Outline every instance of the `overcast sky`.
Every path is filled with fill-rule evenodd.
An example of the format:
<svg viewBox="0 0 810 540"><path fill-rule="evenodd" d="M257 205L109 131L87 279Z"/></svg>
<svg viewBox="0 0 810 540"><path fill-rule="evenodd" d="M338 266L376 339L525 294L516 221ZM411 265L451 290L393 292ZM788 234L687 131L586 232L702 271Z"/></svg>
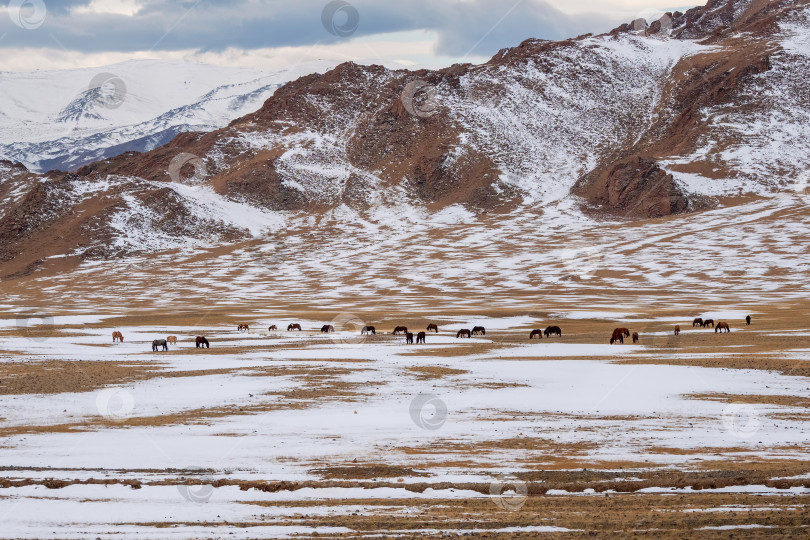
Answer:
<svg viewBox="0 0 810 540"><path fill-rule="evenodd" d="M671 0L199 0L0 0L0 70L14 71L99 66L137 58L173 58L223 65L275 68L315 59L352 60L363 63L400 63L439 67L456 62L482 62L501 48L516 45L526 38L560 39L591 32L603 32L639 16L654 17L662 10L686 9Z"/></svg>

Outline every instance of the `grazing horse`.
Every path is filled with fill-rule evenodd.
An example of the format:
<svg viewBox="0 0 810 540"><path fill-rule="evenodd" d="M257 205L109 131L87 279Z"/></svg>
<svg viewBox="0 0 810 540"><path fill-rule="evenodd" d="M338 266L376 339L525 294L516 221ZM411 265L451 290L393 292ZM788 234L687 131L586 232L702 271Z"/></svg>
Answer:
<svg viewBox="0 0 810 540"><path fill-rule="evenodd" d="M288 325L287 331L291 331L295 330L298 331L302 331L301 325L297 323L292 323Z"/></svg>
<svg viewBox="0 0 810 540"><path fill-rule="evenodd" d="M408 331L407 327L403 326L398 326L393 330L393 335L397 335L401 333L407 334L409 332Z"/></svg>
<svg viewBox="0 0 810 540"><path fill-rule="evenodd" d="M277 331L277 327L276 325L272 325L268 327L268 331Z"/></svg>
<svg viewBox="0 0 810 540"><path fill-rule="evenodd" d="M619 329L622 333L624 337L630 337L631 335L629 329L625 328L619 328Z"/></svg>
<svg viewBox="0 0 810 540"><path fill-rule="evenodd" d="M461 338L465 338L463 337L469 338L471 337L471 333L469 329L462 329L457 332L456 338Z"/></svg>
<svg viewBox="0 0 810 540"><path fill-rule="evenodd" d="M715 325L715 323L713 319L708 319L704 320L702 325L703 327L707 327L709 326L714 327Z"/></svg>
<svg viewBox="0 0 810 540"><path fill-rule="evenodd" d="M635 331L632 335L632 339L634 344L638 343L639 341L639 334L636 332Z"/></svg>
<svg viewBox="0 0 810 540"><path fill-rule="evenodd" d="M241 332L249 332L249 326L246 324L239 324L238 327L238 331Z"/></svg>
<svg viewBox="0 0 810 540"><path fill-rule="evenodd" d="M323 325L321 329L321 332L324 333L332 333L335 331L333 325Z"/></svg>
<svg viewBox="0 0 810 540"><path fill-rule="evenodd" d="M195 347L198 348L210 348L210 344L208 340L203 336L197 336L195 342Z"/></svg>
<svg viewBox="0 0 810 540"><path fill-rule="evenodd" d="M429 323L427 327L427 331L433 331L434 333L438 333L438 328L437 324L433 323Z"/></svg>
<svg viewBox="0 0 810 540"><path fill-rule="evenodd" d="M746 319L746 324L749 325L751 324L751 316L749 315L747 315L745 321Z"/></svg>
<svg viewBox="0 0 810 540"><path fill-rule="evenodd" d="M621 328L615 328L610 339L610 343L611 345L618 341L619 342L623 344L624 337L624 333Z"/></svg>
<svg viewBox="0 0 810 540"><path fill-rule="evenodd" d="M114 331L112 334L113 341L114 343L117 341L123 343L124 339L122 333L119 331Z"/></svg>
<svg viewBox="0 0 810 540"><path fill-rule="evenodd" d="M406 340L406 344L413 344L414 340L414 336L413 333L408 332L405 334Z"/></svg>
<svg viewBox="0 0 810 540"><path fill-rule="evenodd" d="M530 336L530 340L537 336L538 339L542 339L543 333L541 329L535 329L531 331Z"/></svg>
<svg viewBox="0 0 810 540"><path fill-rule="evenodd" d="M475 326L472 330L471 334L474 335L486 335L485 327L481 326Z"/></svg>
<svg viewBox="0 0 810 540"><path fill-rule="evenodd" d="M425 344L426 334L425 332L420 332L417 334L416 343L418 344L420 343Z"/></svg>
<svg viewBox="0 0 810 540"><path fill-rule="evenodd" d="M169 344L176 345L177 343L177 337L172 335L173 336L168 336L166 339Z"/></svg>
<svg viewBox="0 0 810 540"><path fill-rule="evenodd" d="M376 328L373 326L364 326L362 330L361 331L361 335L372 334L372 335L376 335Z"/></svg>
<svg viewBox="0 0 810 540"><path fill-rule="evenodd" d="M167 340L163 339L157 339L152 342L152 351L154 352L158 352L158 351L161 346L163 351L168 351L168 347Z"/></svg>
<svg viewBox="0 0 810 540"><path fill-rule="evenodd" d="M676 325L674 331L674 335L679 335L681 330L679 325Z"/></svg>
<svg viewBox="0 0 810 540"><path fill-rule="evenodd" d="M556 335L561 337L563 335L559 326L550 326L545 329L544 334L547 339L550 335Z"/></svg>
<svg viewBox="0 0 810 540"><path fill-rule="evenodd" d="M718 322L715 328L715 332L716 334L719 330L720 334L725 329L727 333L730 332L730 328L727 322Z"/></svg>
<svg viewBox="0 0 810 540"><path fill-rule="evenodd" d="M692 323L693 327L698 326L703 326L704 321L703 320L702 318L695 318Z"/></svg>

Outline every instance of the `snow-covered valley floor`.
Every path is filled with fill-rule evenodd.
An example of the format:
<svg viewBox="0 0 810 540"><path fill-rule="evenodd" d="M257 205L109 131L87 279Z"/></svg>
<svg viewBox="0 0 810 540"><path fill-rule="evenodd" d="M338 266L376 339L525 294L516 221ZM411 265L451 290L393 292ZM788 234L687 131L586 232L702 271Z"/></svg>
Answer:
<svg viewBox="0 0 810 540"><path fill-rule="evenodd" d="M563 208L549 208L545 215L473 216L460 212L427 221L409 215L394 223L342 226L338 217L235 246L86 265L72 272L5 282L0 310L0 538L195 538L433 536L461 533L534 537L544 534L587 535L716 535L755 530L792 536L806 535L810 398L807 212L802 200L787 196L694 215L628 225L576 219ZM419 345L391 331L399 324L420 332L432 321L440 328ZM639 343L607 344L616 326L640 333ZM696 316L730 323L731 334L691 325ZM529 340L531 329L560 325L563 336ZM152 339L178 336L167 352L151 352ZM455 332L484 325L487 334L461 340ZM195 349L197 335L207 336L211 349ZM111 331L122 331L125 342L112 344ZM365 325L376 326L377 335L360 334ZM304 332L287 332L289 323L300 323ZM325 334L319 330L330 323L337 332Z"/></svg>

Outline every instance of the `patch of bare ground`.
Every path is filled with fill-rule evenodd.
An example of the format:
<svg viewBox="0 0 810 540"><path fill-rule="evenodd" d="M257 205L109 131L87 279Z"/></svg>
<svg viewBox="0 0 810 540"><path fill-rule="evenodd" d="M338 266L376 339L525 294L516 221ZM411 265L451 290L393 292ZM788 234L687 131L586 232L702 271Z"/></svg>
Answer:
<svg viewBox="0 0 810 540"><path fill-rule="evenodd" d="M423 477L430 476L429 473L417 471L411 468L384 464L366 463L354 465L334 466L310 470L309 472L325 479L353 479L404 478Z"/></svg>
<svg viewBox="0 0 810 540"><path fill-rule="evenodd" d="M99 361L62 361L51 360L38 362L16 362L0 363L0 395L43 394L54 394L68 392L84 392L98 389L110 385L129 383L154 377L162 367L151 363Z"/></svg>
<svg viewBox="0 0 810 540"><path fill-rule="evenodd" d="M724 368L750 370L764 370L778 372L785 375L794 376L810 377L810 362L802 360L774 358L765 358L754 356L748 356L734 355L726 356L719 351L717 357L697 357L683 358L663 356L650 356L642 358L633 357L615 360L618 364L674 365L681 366L693 366L711 368Z"/></svg>
<svg viewBox="0 0 810 540"><path fill-rule="evenodd" d="M414 366L406 368L406 371L414 375L417 380L427 380L440 379L444 377L468 373L468 371L446 367L447 366Z"/></svg>
<svg viewBox="0 0 810 540"><path fill-rule="evenodd" d="M760 395L738 394L705 393L703 394L691 394L685 397L693 399L731 403L774 405L780 406L791 407L810 408L810 398L797 396L783 395Z"/></svg>

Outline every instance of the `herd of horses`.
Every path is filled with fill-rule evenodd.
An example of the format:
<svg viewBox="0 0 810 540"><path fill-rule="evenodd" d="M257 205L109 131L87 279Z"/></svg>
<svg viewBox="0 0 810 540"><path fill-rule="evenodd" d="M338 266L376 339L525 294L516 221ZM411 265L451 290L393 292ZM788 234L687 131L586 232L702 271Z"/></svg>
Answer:
<svg viewBox="0 0 810 540"><path fill-rule="evenodd" d="M639 342L639 332L632 332L627 328L621 327L614 329L609 341L611 345L618 343L623 344L625 338L631 338L634 344ZM730 332L729 323L721 321L716 323L713 319L694 318L692 327L711 327L715 329L715 333ZM545 336L548 340L551 336L562 336L562 331L559 326L553 325L543 329L532 329L528 339L541 339ZM157 339L152 342L152 352L168 351L168 344L176 345L178 340L176 336L169 336L165 339ZM486 336L486 329L482 326L475 326L471 329L460 329L456 334L456 338L470 338L477 335ZM391 335L405 335L406 344L414 344L414 333L408 331L407 326L396 326ZM195 348L210 348L210 343L205 336L195 336ZM361 335L376 335L376 328L372 326L364 326L361 331ZM426 331L419 331L416 335L416 344L422 344L426 343ZM114 331L112 335L113 343L119 342L123 344L124 336L120 331ZM300 323L290 323L287 328L287 332L298 331L303 331ZM325 324L320 329L321 333L335 333L335 327L330 324ZM439 333L438 325L434 323L429 323L426 328L427 332ZM236 330L240 332L249 332L249 325L240 323ZM674 334L679 335L681 331L680 325L675 325ZM268 326L268 331L277 331L277 325ZM751 316L747 315L745 319L747 325L751 325Z"/></svg>

